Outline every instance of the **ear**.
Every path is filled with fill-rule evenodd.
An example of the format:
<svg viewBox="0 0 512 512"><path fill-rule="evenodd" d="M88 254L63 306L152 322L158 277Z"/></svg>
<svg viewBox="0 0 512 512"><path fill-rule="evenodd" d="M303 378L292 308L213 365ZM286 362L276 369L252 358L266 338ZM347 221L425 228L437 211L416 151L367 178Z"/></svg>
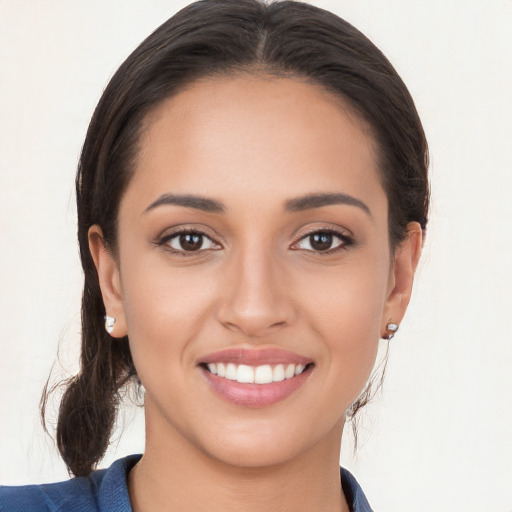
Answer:
<svg viewBox="0 0 512 512"><path fill-rule="evenodd" d="M122 290L118 263L110 250L106 247L101 228L97 225L93 225L88 232L89 247L97 272L101 291L107 315L115 318L115 323L113 326L113 331L109 334L113 337L120 338L127 335L126 323L122 298Z"/></svg>
<svg viewBox="0 0 512 512"><path fill-rule="evenodd" d="M381 337L385 337L389 333L386 326L390 323L399 325L404 316L411 297L414 276L421 253L423 242L423 235L421 227L418 222L410 222L407 227L407 236L403 241L396 249L394 256L394 261L390 271L387 294L385 305L382 318L381 333Z"/></svg>

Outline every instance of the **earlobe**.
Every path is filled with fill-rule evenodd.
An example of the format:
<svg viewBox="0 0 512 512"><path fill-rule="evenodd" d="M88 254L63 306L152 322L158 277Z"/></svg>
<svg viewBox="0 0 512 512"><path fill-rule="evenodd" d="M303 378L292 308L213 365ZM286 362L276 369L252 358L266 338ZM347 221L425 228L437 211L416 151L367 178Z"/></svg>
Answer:
<svg viewBox="0 0 512 512"><path fill-rule="evenodd" d="M106 329L112 337L118 338L126 336L127 332L122 295L122 291L118 264L113 254L105 245L101 227L97 225L93 225L89 230L88 235L89 247L96 269L98 275L99 283L107 316L115 318L114 322L110 321L110 329Z"/></svg>
<svg viewBox="0 0 512 512"><path fill-rule="evenodd" d="M407 235L403 242L397 247L394 256L394 262L390 272L388 293L382 319L381 338L390 339L388 325L392 324L398 326L401 322L404 316L411 297L414 275L420 258L423 241L423 233L420 225L416 222L412 222L408 224Z"/></svg>

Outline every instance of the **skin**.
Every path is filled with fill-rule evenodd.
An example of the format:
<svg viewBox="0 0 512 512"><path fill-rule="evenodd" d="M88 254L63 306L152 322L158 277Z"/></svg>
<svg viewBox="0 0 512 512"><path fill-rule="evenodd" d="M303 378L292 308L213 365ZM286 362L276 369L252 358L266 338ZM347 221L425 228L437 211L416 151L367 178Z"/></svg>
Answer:
<svg viewBox="0 0 512 512"><path fill-rule="evenodd" d="M421 245L421 228L411 222L405 241L393 252L388 241L387 201L376 162L373 139L367 126L336 96L298 79L244 75L198 81L159 106L146 120L134 175L120 204L118 242L115 256L104 248L100 226L90 228L90 246L97 268L107 313L117 319L112 337L129 336L134 362L145 389L146 447L143 458L130 473L129 488L134 510L197 511L348 510L339 482L339 452L346 411L362 390L374 364L379 341L389 322L400 323L408 303ZM284 349L312 359L314 366L304 384L287 398L268 407L252 408L229 403L210 389L197 362L208 353L231 347ZM346 193L367 205L333 204L298 211L286 211L285 202L311 193ZM223 202L224 214L175 205L160 205L146 211L163 194L194 194ZM184 254L178 239L160 241L183 225L207 234L202 249ZM339 231L327 252L315 251L309 234L328 229Z"/></svg>

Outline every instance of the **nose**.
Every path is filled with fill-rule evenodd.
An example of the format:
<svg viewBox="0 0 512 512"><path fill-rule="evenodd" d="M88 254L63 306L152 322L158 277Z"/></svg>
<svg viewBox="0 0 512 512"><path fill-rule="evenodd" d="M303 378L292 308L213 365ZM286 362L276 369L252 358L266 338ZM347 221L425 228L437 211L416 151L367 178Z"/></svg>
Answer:
<svg viewBox="0 0 512 512"><path fill-rule="evenodd" d="M289 325L294 318L295 310L286 281L286 273L277 260L268 252L247 249L232 257L223 279L222 299L218 309L218 319L227 328L233 331L237 331L250 338L263 338Z"/></svg>

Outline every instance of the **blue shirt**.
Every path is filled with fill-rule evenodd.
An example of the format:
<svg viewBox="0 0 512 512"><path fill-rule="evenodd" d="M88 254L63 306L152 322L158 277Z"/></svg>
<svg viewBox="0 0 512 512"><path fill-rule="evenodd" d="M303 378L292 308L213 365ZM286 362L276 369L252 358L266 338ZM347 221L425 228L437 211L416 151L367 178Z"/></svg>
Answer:
<svg viewBox="0 0 512 512"><path fill-rule="evenodd" d="M128 491L127 482L128 473L142 455L132 455L115 461L108 469L98 470L85 477L73 478L67 481L51 484L20 486L0 486L0 512L132 512ZM340 468L342 487L351 512L373 512L355 478L347 470Z"/></svg>

